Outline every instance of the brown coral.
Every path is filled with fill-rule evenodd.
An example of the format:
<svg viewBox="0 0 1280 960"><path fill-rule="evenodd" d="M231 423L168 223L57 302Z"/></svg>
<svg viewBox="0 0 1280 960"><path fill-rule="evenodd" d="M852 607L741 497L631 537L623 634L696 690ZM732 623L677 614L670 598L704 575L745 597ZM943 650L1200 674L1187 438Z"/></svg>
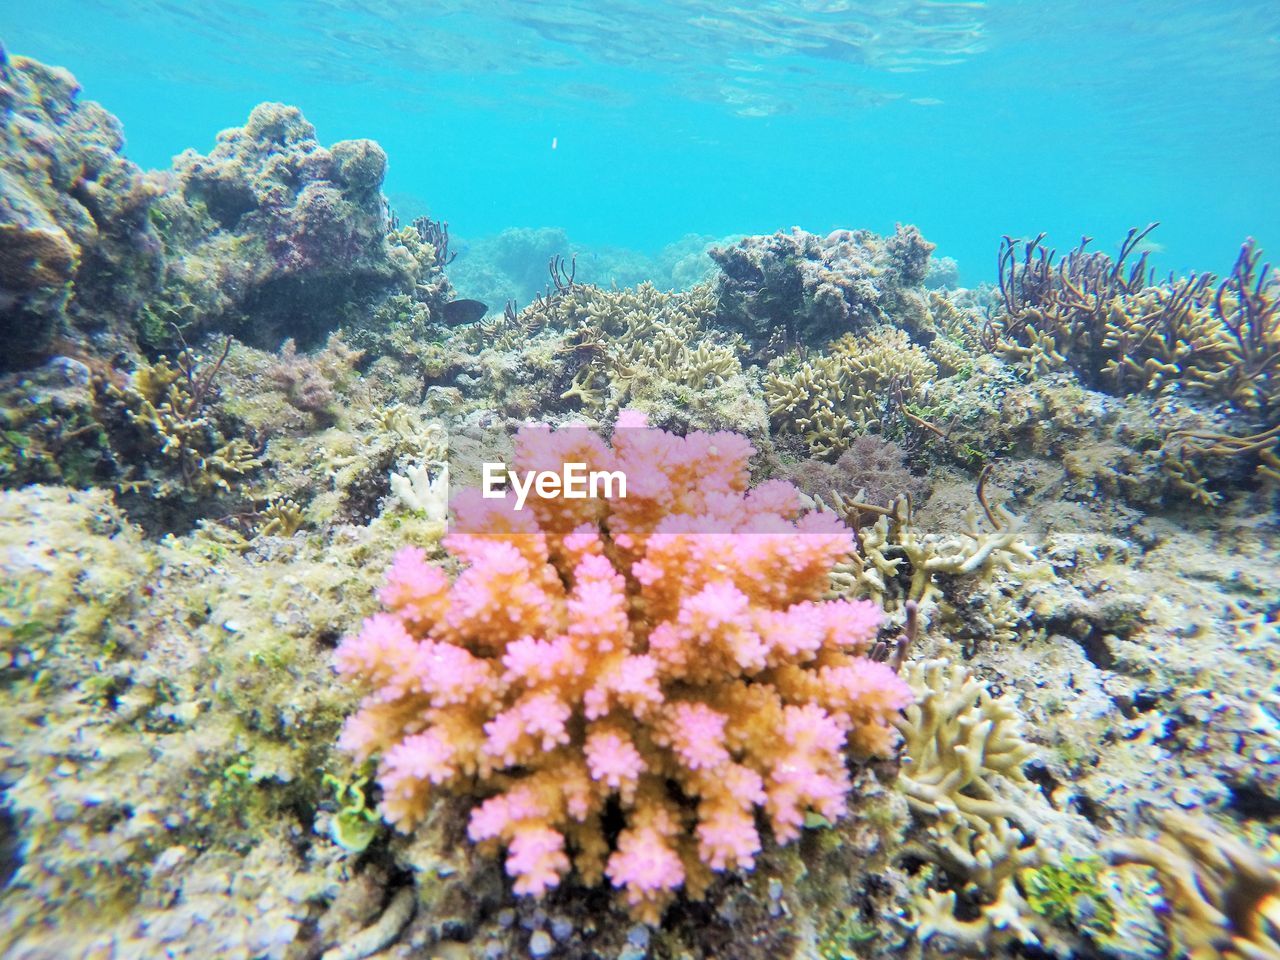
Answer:
<svg viewBox="0 0 1280 960"><path fill-rule="evenodd" d="M1128 838L1113 843L1108 852L1112 863L1145 865L1154 869L1172 909L1166 915L1166 927L1177 949L1191 960L1275 960L1280 957L1280 863L1267 858L1213 823L1171 810L1161 817L1162 835L1156 840Z"/></svg>

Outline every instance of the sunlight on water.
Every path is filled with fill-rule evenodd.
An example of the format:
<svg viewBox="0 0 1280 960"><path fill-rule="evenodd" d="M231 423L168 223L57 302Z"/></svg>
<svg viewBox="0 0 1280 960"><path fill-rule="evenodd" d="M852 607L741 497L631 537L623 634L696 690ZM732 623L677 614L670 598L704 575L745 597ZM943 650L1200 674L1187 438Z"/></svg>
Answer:
<svg viewBox="0 0 1280 960"><path fill-rule="evenodd" d="M328 136L373 136L391 151L390 191L418 197L467 237L515 225L564 227L578 243L618 243L650 251L687 233L719 235L799 224L818 230L853 223L887 229L900 218L918 223L975 277L990 268L990 236L1046 228L1056 235L1119 236L1129 224L1161 218L1162 265L1226 267L1227 252L1245 236L1280 220L1276 191L1264 189L1280 150L1280 125L1267 105L1280 95L1280 23L1269 3L1013 2L534 3L317 2L188 4L58 1L10 12L6 41L14 48L70 64L124 119L134 157L159 167L182 148L207 144L209 130L237 124L259 99L296 101Z"/></svg>

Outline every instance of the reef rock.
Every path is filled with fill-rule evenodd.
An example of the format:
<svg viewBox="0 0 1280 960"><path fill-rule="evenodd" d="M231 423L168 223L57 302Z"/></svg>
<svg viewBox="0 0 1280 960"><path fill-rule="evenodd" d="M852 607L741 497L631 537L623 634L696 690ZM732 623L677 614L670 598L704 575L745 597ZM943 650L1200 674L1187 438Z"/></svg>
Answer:
<svg viewBox="0 0 1280 960"><path fill-rule="evenodd" d="M393 231L381 190L387 156L373 140L349 140L324 148L298 108L268 102L255 108L244 127L223 131L208 156L185 150L169 171L145 173L122 156L124 137L120 121L96 103L78 101L80 87L68 71L0 53L0 107L5 113L0 145L0 368L19 369L37 365L48 357L55 336L94 332L100 340L93 352L133 347L137 339L154 348L173 346L176 330L188 338L209 330L229 330L248 343L275 349L289 336L305 347L322 341L329 331L390 292L410 293L420 300L449 300L438 252L414 230Z"/></svg>
<svg viewBox="0 0 1280 960"><path fill-rule="evenodd" d="M256 106L244 127L222 131L208 156L189 150L175 158L172 170L156 177L166 187L155 211L167 253L162 294L146 305L140 318L146 339L161 341L172 325L227 329L249 343L272 348L291 335L304 344L318 340L344 317L344 310L388 289L411 285L417 262L413 257L393 257L387 212L380 191L387 161L384 151L371 140L342 141L327 149L317 142L314 129L297 108L271 102Z"/></svg>
<svg viewBox="0 0 1280 960"><path fill-rule="evenodd" d="M913 333L929 330L931 325L923 284L934 245L923 239L916 227L899 225L893 236L885 238L866 230L838 230L823 238L797 228L769 236L748 237L731 246L714 247L708 252L722 272L716 284L719 297L718 323L742 334L763 355L773 355L791 345L819 346L843 334L888 321Z"/></svg>
<svg viewBox="0 0 1280 960"><path fill-rule="evenodd" d="M160 247L147 215L155 188L137 167L121 155L124 139L120 122L96 103L78 101L80 86L69 72L22 57L7 58L0 49L0 106L5 122L0 125L0 368L22 367L42 357L55 335L72 329L114 329L121 318L129 318L159 277Z"/></svg>

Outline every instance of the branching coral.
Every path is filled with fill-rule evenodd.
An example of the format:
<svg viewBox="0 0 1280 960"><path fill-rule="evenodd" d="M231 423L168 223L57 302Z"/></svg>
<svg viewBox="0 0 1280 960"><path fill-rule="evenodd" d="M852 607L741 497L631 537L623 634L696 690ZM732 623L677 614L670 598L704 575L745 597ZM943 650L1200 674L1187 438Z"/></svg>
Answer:
<svg viewBox="0 0 1280 960"><path fill-rule="evenodd" d="M973 948L989 949L1000 939L1011 937L1029 945L1056 936L1027 903L1018 885L1018 872L1043 861L1028 814L1027 793L1031 788L1022 768L1034 751L1021 732L1021 716L1008 698L996 698L963 666L942 659L907 664L905 675L919 699L895 723L904 738L905 763L898 782L914 814L924 824L923 835L907 848L941 865L960 883L956 889L928 892L918 904L918 934L923 941L941 933ZM978 906L977 917L961 920L956 911L958 893Z"/></svg>
<svg viewBox="0 0 1280 960"><path fill-rule="evenodd" d="M1125 265L1155 224L1143 230L1131 230L1115 260L1104 254L1086 251L1087 239L1060 261L1040 245L1043 235L1025 244L1006 236L1000 251L1001 308L983 332L987 347L1034 372L1071 367L1089 383L1121 394L1141 390L1155 391L1168 382L1179 381L1232 401L1243 409L1267 411L1280 397L1280 302L1251 239L1244 244L1230 276L1215 288L1212 274L1156 283L1147 268L1145 252L1131 265Z"/></svg>
<svg viewBox="0 0 1280 960"><path fill-rule="evenodd" d="M906 676L921 696L896 723L905 740L906 762L898 782L914 812L933 817L971 820L1018 819L991 783L994 774L1024 786L1029 785L1021 768L1034 752L1021 733L1021 718L1010 702L992 697L990 692L960 664L950 664L943 659L910 663Z"/></svg>
<svg viewBox="0 0 1280 960"><path fill-rule="evenodd" d="M1032 373L1071 368L1087 385L1120 394L1158 391L1171 382L1229 404L1255 422L1256 432L1245 438L1227 434L1199 438L1210 442L1192 444L1176 438L1164 459L1173 482L1204 503L1214 500L1203 481L1203 456L1251 456L1260 461L1259 475L1273 480L1277 472L1277 447L1271 434L1280 419L1280 289L1250 238L1242 247L1231 274L1217 286L1211 274L1157 283L1147 267L1145 252L1130 265L1126 264L1154 226L1130 231L1116 258L1086 251L1087 240L1060 261L1041 245L1043 235L1025 244L1006 236L1000 251L1000 307L983 330L984 346Z"/></svg>
<svg viewBox="0 0 1280 960"><path fill-rule="evenodd" d="M802 436L816 456L832 460L844 452L857 437L871 433L889 434L901 420L897 415L901 404L923 400L938 369L921 348L911 343L905 332L892 326L881 326L859 336L848 334L832 344L828 354L813 357L791 372L776 372L766 379L766 398L771 416L781 432Z"/></svg>
<svg viewBox="0 0 1280 960"><path fill-rule="evenodd" d="M610 448L586 431L525 430L519 436L516 463L521 470L581 462L593 470L621 470L630 480L625 500L536 500L530 511L513 513L506 502L459 498L456 530L443 543L464 568L454 584L415 547L399 553L380 596L389 611L375 616L338 648L338 668L374 689L346 727L342 743L359 757L380 754L381 811L403 831L422 821L435 792L485 799L471 810L469 837L480 844L507 847L506 865L518 893L541 895L574 868L588 885L609 877L638 917L654 922L680 888L700 897L717 871L751 867L763 841L755 823L759 807L780 843L796 838L808 811L833 820L844 813L849 782L843 750L885 754L892 746L890 719L911 697L890 666L867 659L880 614L869 602L818 602L833 564L853 547L850 532L829 513L800 514L799 494L782 482L747 490L748 442L733 434L675 436L645 427L643 417L630 412L621 417ZM616 839L604 820L615 809L622 819Z"/></svg>
<svg viewBox="0 0 1280 960"><path fill-rule="evenodd" d="M869 511L878 516L873 524L858 531L861 551L838 565L832 579L834 593L846 596L869 596L893 611L906 599L928 606L942 598L941 576L980 576L990 580L1001 573L1020 575L1027 571L1036 558L1023 539L1024 523L1004 508L988 506L991 530L983 530L977 510L967 512L963 531L955 536L921 532L915 523L910 499L903 497L885 509L834 498L834 511L858 525L858 514Z"/></svg>
<svg viewBox="0 0 1280 960"><path fill-rule="evenodd" d="M468 332L475 345L494 351L521 350L523 367L529 368L530 341L540 341L546 347L545 372L539 379L554 384L559 392L540 401L539 410L561 405L604 421L626 406L642 409L666 421L679 420L682 426L709 427L726 421L731 410L739 423L758 419L763 433L763 411L752 410L743 400L752 394L739 357L742 345L737 338L709 329L706 323L714 311L714 297L706 284L685 292L661 292L648 282L633 288L612 291L559 278L559 287L517 313L511 308L502 319ZM498 377L509 377L510 360L502 359Z"/></svg>
<svg viewBox="0 0 1280 960"><path fill-rule="evenodd" d="M241 438L226 439L207 408L216 377L231 345L229 337L218 361L202 368L195 354L184 349L172 363L164 356L154 363L142 366L123 388L107 380L100 383L100 398L124 411L133 428L141 433L146 450L159 454L162 461L179 478L182 490L197 497L230 490L232 483L262 465L249 443ZM160 493L169 493L166 480L128 478L125 484L161 485Z"/></svg>
<svg viewBox="0 0 1280 960"><path fill-rule="evenodd" d="M733 344L714 338L701 327L710 310L706 287L687 293L663 293L647 283L631 290L609 291L577 285L571 295L560 299L561 308L569 310L566 350L584 359L565 398L576 395L594 415L610 415L643 393L650 382L664 381L696 391L714 389L742 372Z"/></svg>
<svg viewBox="0 0 1280 960"><path fill-rule="evenodd" d="M1001 310L992 317L984 331L984 344L991 350L1035 373L1073 367L1093 386L1108 382L1117 392L1158 386L1177 363L1178 357L1154 353L1160 344L1173 349L1190 346L1189 337L1207 300L1207 278L1192 278L1175 289L1150 287L1145 252L1129 267L1126 262L1156 224L1141 231L1131 230L1115 260L1105 254L1086 250L1088 237L1059 262L1054 251L1042 247L1043 234L1026 243L1005 236L998 255ZM1142 356L1135 347L1149 341L1152 349Z"/></svg>
<svg viewBox="0 0 1280 960"><path fill-rule="evenodd" d="M1275 960L1280 957L1280 860L1268 858L1210 822L1170 810L1161 816L1162 835L1154 841L1130 837L1113 843L1107 852L1112 863L1145 865L1154 869L1171 909L1164 915L1168 933L1179 955L1195 960Z"/></svg>

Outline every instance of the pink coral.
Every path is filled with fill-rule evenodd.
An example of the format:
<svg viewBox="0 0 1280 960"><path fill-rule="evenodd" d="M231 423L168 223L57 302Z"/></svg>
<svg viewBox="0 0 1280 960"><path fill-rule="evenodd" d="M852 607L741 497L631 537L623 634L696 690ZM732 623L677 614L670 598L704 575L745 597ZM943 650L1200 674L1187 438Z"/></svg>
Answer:
<svg viewBox="0 0 1280 960"><path fill-rule="evenodd" d="M645 427L641 416L625 412L610 446L584 431L524 430L517 439L517 469L554 469L570 461L627 474L627 497L611 499L530 499L525 510L464 494L454 500L458 524L443 545L465 568L453 583L415 547L398 552L379 597L388 611L374 616L337 650L338 669L367 683L372 690L343 732L342 745L361 758L379 755L383 814L404 831L420 822L436 792L488 797L472 810L469 833L474 842L504 847L517 893L542 894L573 868L589 884L608 876L637 916L653 922L680 887L701 896L714 871L751 867L762 843L755 817L760 810L780 843L795 838L809 811L834 819L843 814L850 785L845 751L885 754L892 750L891 716L910 702L910 691L891 669L866 657L878 629L880 611L869 602L822 602L832 566L854 548L851 532L829 514L804 514L794 488L775 482L748 491L749 443L734 434L676 436ZM625 822L611 847L602 817L615 802Z"/></svg>

